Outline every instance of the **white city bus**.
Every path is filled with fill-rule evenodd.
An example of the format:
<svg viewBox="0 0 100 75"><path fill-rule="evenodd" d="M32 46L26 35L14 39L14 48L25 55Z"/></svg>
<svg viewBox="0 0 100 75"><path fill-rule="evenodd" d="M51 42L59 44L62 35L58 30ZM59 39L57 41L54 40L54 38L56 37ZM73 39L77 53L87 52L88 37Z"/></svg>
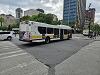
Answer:
<svg viewBox="0 0 100 75"><path fill-rule="evenodd" d="M38 22L32 21L22 21L21 23L20 21L19 34L19 39L20 41L33 42L41 42L46 41L44 42L48 43L52 40L59 40L68 39L72 38L71 28L69 26L61 25L52 25Z"/></svg>

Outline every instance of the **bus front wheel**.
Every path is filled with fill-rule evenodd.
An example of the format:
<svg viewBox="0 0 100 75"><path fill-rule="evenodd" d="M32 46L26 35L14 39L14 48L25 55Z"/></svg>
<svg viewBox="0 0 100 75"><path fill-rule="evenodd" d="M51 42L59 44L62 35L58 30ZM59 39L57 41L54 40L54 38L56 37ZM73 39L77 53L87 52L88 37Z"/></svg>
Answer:
<svg viewBox="0 0 100 75"><path fill-rule="evenodd" d="M50 41L50 38L48 37L46 37L45 42L47 45Z"/></svg>

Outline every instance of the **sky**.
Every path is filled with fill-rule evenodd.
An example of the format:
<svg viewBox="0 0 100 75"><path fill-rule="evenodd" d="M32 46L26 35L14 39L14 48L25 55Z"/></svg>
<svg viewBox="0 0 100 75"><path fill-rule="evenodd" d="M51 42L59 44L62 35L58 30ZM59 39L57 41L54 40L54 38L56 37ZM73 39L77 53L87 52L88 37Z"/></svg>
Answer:
<svg viewBox="0 0 100 75"><path fill-rule="evenodd" d="M24 11L30 9L35 9L39 8L44 10L46 14L47 13L51 13L57 15L58 19L62 19L63 17L63 0L0 0L0 14L4 13L5 14L13 14L11 15L15 16L15 11L17 7L18 9L18 7L22 9ZM99 9L100 5L100 0L87 0L87 9L89 5L89 3L92 3L91 8L96 8L95 22L96 22L100 23L99 20L100 22L100 7Z"/></svg>

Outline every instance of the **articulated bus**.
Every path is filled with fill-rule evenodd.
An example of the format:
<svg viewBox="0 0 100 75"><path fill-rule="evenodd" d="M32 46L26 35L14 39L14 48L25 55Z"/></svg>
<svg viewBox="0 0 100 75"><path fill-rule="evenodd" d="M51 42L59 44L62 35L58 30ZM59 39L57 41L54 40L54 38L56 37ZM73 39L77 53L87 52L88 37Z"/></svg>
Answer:
<svg viewBox="0 0 100 75"><path fill-rule="evenodd" d="M53 40L59 40L68 39L72 38L72 34L71 29L69 26L61 25L52 25L38 22L32 21L22 21L21 23L20 21L19 34L19 39L20 41L31 42L41 42L45 41L45 43L48 43Z"/></svg>

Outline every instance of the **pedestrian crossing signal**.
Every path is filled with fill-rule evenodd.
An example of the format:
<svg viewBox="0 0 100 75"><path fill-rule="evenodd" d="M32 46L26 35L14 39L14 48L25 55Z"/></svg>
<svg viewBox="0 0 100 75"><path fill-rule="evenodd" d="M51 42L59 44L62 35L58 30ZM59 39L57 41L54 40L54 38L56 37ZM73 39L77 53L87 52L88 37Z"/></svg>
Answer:
<svg viewBox="0 0 100 75"><path fill-rule="evenodd" d="M80 24L80 20L78 20L78 24Z"/></svg>
<svg viewBox="0 0 100 75"><path fill-rule="evenodd" d="M94 18L91 18L91 22L94 22Z"/></svg>

